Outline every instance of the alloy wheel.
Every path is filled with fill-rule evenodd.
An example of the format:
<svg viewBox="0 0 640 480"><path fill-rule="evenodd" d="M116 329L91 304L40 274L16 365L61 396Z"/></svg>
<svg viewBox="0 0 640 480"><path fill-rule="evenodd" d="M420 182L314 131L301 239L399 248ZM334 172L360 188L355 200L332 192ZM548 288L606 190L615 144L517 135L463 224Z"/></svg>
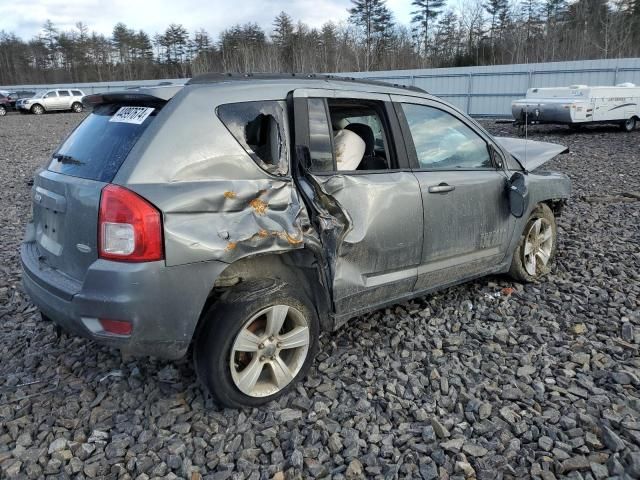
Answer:
<svg viewBox="0 0 640 480"><path fill-rule="evenodd" d="M275 394L287 386L300 371L306 359L310 344L310 335L309 326L304 315L296 308L286 305L274 305L261 310L243 325L236 337L231 350L230 361L231 376L236 387L245 394L252 397L263 397Z"/></svg>
<svg viewBox="0 0 640 480"><path fill-rule="evenodd" d="M529 275L536 276L542 268L548 264L551 256L553 245L553 231L551 223L546 218L537 218L531 225L525 237L524 252L523 251L525 269Z"/></svg>

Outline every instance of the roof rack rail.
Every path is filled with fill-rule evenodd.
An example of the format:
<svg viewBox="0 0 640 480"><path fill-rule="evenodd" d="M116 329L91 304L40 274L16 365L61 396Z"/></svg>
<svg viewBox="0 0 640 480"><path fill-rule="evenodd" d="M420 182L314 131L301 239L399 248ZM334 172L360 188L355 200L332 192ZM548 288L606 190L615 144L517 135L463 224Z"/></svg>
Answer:
<svg viewBox="0 0 640 480"><path fill-rule="evenodd" d="M234 80L238 81L247 80L284 80L288 79L305 80L325 80L349 82L362 84L388 87L390 86L401 89L423 93L429 93L418 87L386 82L352 77L326 74L300 73L213 73L206 73L195 76L188 81L186 85L213 83Z"/></svg>

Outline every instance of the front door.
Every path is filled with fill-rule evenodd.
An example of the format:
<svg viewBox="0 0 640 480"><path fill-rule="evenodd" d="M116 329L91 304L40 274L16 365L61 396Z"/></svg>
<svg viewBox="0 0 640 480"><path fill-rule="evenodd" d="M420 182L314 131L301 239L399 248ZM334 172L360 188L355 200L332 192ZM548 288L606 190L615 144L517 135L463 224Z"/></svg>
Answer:
<svg viewBox="0 0 640 480"><path fill-rule="evenodd" d="M59 100L58 95L56 91L48 91L43 98L43 103L46 110L58 110Z"/></svg>
<svg viewBox="0 0 640 480"><path fill-rule="evenodd" d="M507 175L495 157L499 152L491 147L491 140L484 132L457 112L437 102L411 97L394 97L397 112L405 134L405 139L421 189L424 215L424 243L415 291L427 290L446 284L456 282L495 270L504 258L515 226L515 219L510 213L506 190Z"/></svg>
<svg viewBox="0 0 640 480"><path fill-rule="evenodd" d="M295 131L296 144L308 148L310 161L300 178L314 211L315 225L320 234L331 274L334 307L339 318L344 318L397 299L413 291L422 250L423 222L422 203L418 181L409 166L404 146L395 144L400 135L396 117L388 95L370 93L309 89L294 91Z"/></svg>

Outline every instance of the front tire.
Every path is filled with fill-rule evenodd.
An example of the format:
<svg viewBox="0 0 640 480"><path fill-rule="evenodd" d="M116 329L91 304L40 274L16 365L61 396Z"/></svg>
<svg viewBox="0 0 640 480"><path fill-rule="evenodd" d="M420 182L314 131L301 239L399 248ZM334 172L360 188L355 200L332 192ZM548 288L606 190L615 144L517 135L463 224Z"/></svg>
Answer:
<svg viewBox="0 0 640 480"><path fill-rule="evenodd" d="M31 106L31 113L35 114L36 115L41 115L45 112L44 107L38 104Z"/></svg>
<svg viewBox="0 0 640 480"><path fill-rule="evenodd" d="M7 111L5 107L0 105L0 116L5 116L7 112Z"/></svg>
<svg viewBox="0 0 640 480"><path fill-rule="evenodd" d="M539 204L528 219L512 259L509 275L516 280L527 283L537 280L550 272L553 261L555 257L557 242L557 227L554 214L546 204Z"/></svg>
<svg viewBox="0 0 640 480"><path fill-rule="evenodd" d="M200 380L215 400L222 405L234 408L259 406L280 397L294 386L298 380L305 376L316 354L319 334L319 321L314 309L301 291L283 282L271 279L246 281L228 290L219 302L213 305L205 315L203 327L195 341L194 352L194 364Z"/></svg>
<svg viewBox="0 0 640 480"><path fill-rule="evenodd" d="M74 113L80 113L83 111L83 107L81 103L77 102L75 102L74 104L73 102L72 108L71 108Z"/></svg>

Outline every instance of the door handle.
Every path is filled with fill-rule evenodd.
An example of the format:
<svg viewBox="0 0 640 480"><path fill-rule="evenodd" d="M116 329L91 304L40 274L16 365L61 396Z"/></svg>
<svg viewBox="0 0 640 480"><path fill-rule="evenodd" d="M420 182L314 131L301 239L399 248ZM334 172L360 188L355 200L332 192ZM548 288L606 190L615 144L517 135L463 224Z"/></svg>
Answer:
<svg viewBox="0 0 640 480"><path fill-rule="evenodd" d="M431 193L446 193L455 190L455 186L452 186L447 184L443 182L436 186L431 186L428 188L428 192Z"/></svg>

